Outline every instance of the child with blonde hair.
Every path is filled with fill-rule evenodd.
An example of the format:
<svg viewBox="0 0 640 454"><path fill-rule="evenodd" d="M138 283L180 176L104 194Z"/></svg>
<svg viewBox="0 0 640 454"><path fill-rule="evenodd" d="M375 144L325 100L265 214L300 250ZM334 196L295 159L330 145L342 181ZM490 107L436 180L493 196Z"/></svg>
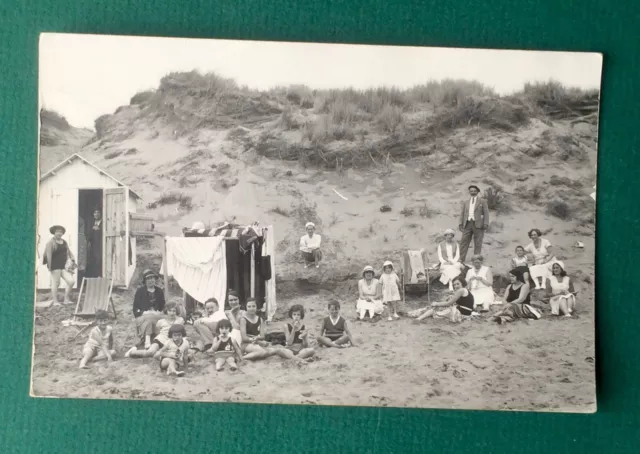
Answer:
<svg viewBox="0 0 640 454"><path fill-rule="evenodd" d="M184 319L178 315L178 305L174 302L168 302L164 308L165 318L160 319L156 324L158 333L148 349L138 351L136 346L132 347L125 355L125 357L136 358L142 358L153 357L157 351L165 345L169 340L169 330L171 326L175 324L184 325Z"/></svg>
<svg viewBox="0 0 640 454"><path fill-rule="evenodd" d="M399 318L397 311L397 305L401 300L399 288L400 284L400 280L394 269L393 263L390 261L385 261L383 265L383 273L379 280L382 287L382 300L388 316L388 320L392 321Z"/></svg>
<svg viewBox="0 0 640 454"><path fill-rule="evenodd" d="M109 314L103 310L97 310L95 314L97 326L92 329L89 335L89 339L84 346L82 352L83 356L80 362L79 369L87 369L87 363L93 359L95 361L105 359L112 362L112 358L115 353L113 349L113 337L112 328L108 323Z"/></svg>

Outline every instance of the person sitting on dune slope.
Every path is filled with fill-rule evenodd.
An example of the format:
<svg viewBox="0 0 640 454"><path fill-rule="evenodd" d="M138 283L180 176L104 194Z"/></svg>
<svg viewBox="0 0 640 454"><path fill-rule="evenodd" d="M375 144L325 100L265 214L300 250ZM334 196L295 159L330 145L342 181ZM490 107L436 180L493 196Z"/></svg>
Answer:
<svg viewBox="0 0 640 454"><path fill-rule="evenodd" d="M308 234L301 236L299 248L305 261L305 269L315 264L315 268L319 268L322 257L322 253L320 249L321 241L321 236L315 233L315 224L312 222L307 222L305 226L307 233Z"/></svg>

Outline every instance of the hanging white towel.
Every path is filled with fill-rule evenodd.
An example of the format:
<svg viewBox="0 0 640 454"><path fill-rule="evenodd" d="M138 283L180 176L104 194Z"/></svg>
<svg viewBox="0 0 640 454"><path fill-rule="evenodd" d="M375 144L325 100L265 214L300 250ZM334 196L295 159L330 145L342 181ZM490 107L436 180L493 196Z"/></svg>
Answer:
<svg viewBox="0 0 640 454"><path fill-rule="evenodd" d="M166 237L166 248L167 273L175 279L183 290L197 300L203 302L212 297L216 298L222 306L225 300L227 275L226 264L226 249L223 244L223 237L186 238L182 237Z"/></svg>

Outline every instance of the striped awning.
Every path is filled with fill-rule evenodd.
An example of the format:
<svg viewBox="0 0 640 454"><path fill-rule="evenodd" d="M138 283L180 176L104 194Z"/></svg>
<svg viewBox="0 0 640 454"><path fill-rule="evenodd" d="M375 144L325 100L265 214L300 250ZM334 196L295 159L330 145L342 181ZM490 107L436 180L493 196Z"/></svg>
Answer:
<svg viewBox="0 0 640 454"><path fill-rule="evenodd" d="M209 236L214 237L220 236L231 239L236 239L251 229L255 231L258 236L263 236L262 228L258 227L258 223L254 223L253 225L242 226L225 223L224 225L208 229L199 229L183 228L183 236L188 237L205 237Z"/></svg>

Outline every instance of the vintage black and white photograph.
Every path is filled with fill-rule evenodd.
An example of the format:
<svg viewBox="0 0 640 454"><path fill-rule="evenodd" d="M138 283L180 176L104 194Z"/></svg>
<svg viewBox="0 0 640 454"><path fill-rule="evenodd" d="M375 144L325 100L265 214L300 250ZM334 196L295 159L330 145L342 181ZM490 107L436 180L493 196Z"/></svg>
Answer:
<svg viewBox="0 0 640 454"><path fill-rule="evenodd" d="M59 34L41 34L39 49L39 155L31 396L44 397L507 410L586 413L596 412L595 339L595 230L597 149L602 56L596 53L385 46Z"/></svg>

